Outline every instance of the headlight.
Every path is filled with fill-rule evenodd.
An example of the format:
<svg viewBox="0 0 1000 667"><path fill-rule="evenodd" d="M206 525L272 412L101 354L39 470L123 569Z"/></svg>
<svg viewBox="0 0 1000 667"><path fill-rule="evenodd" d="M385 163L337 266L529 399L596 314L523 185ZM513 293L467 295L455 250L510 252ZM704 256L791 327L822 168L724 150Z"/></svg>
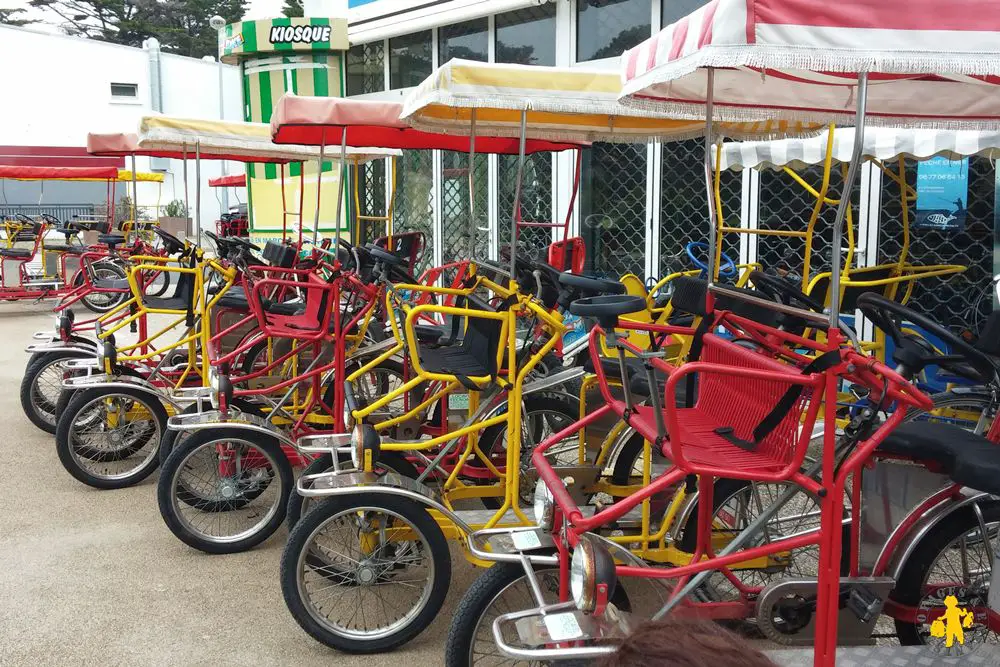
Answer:
<svg viewBox="0 0 1000 667"><path fill-rule="evenodd" d="M99 341L96 347L97 363L99 368L101 372L106 372L105 360L106 362L105 348L105 344Z"/></svg>
<svg viewBox="0 0 1000 667"><path fill-rule="evenodd" d="M371 471L378 459L380 444L380 438L373 426L366 424L356 424L352 430L351 439L351 454L352 462L356 469L364 471Z"/></svg>
<svg viewBox="0 0 1000 667"><path fill-rule="evenodd" d="M219 400L221 387L220 378L216 369L214 366L210 366L208 374L208 383L210 390L209 398L213 409L218 409L220 404Z"/></svg>
<svg viewBox="0 0 1000 667"><path fill-rule="evenodd" d="M103 333L103 330L102 325L100 321L95 321L95 335L99 340Z"/></svg>
<svg viewBox="0 0 1000 667"><path fill-rule="evenodd" d="M573 601L579 610L592 614L602 614L617 581L614 561L609 552L601 545L586 536L582 536L573 553L569 581Z"/></svg>
<svg viewBox="0 0 1000 667"><path fill-rule="evenodd" d="M543 480L540 478L536 484L534 498L534 517L537 525L544 530L548 531L552 528L554 520L555 506L554 497Z"/></svg>
<svg viewBox="0 0 1000 667"><path fill-rule="evenodd" d="M355 426L353 416L352 411L346 401L345 402L343 412L343 421L346 429L351 429Z"/></svg>

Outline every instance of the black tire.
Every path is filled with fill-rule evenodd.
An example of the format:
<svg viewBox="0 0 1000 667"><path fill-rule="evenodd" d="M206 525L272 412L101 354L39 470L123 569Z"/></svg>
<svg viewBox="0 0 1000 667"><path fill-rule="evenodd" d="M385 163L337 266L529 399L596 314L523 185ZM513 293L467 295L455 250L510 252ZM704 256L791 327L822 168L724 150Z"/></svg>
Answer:
<svg viewBox="0 0 1000 667"><path fill-rule="evenodd" d="M566 394L538 392L524 396L524 409L522 414L543 413L556 414L566 417L567 421L560 428L567 426L579 419L579 399ZM480 435L479 446L483 453L492 460L494 465L506 466L506 449L504 439L507 432L507 423L500 423L485 429ZM540 443L544 434L538 432L531 434L533 442L529 443L521 442L521 451L522 469L530 465L530 457L534 446ZM480 500L486 508L496 510L503 504L503 497L485 497ZM533 488L520 488L522 500L529 503ZM484 468L479 460L470 458L466 466ZM496 480L487 480L486 483L492 483Z"/></svg>
<svg viewBox="0 0 1000 667"><path fill-rule="evenodd" d="M419 474L416 468L399 453L386 451L379 453L378 468L375 472L390 471L415 480ZM289 497L286 515L286 522L290 531L297 524L303 514L307 512L318 503L313 502L298 493L292 492ZM332 454L327 453L319 456L303 469L301 475L319 474L333 469L333 463ZM351 466L350 456L341 455L341 463Z"/></svg>
<svg viewBox="0 0 1000 667"><path fill-rule="evenodd" d="M131 298L131 294L127 292L116 293L98 292L93 292L82 297L80 301L86 309L98 314L103 314L112 310ZM105 260L96 262L91 266L96 279L115 279L119 280L127 278L127 273L125 269L112 261ZM82 285L82 273L80 277Z"/></svg>
<svg viewBox="0 0 1000 667"><path fill-rule="evenodd" d="M330 497L305 514L291 532L281 559L280 577L283 596L290 612L298 623L308 634L321 643L346 653L372 653L392 650L410 641L430 625L437 615L449 590L451 575L451 561L447 542L442 531L423 505L409 499L383 494L366 493L361 490L354 494ZM354 510L363 508L390 513L407 524L410 530L422 536L421 545L415 545L413 540L407 542L419 551L425 544L430 556L423 559L431 570L429 589L408 611L412 614L401 627L387 629L382 635L370 638L354 637L335 631L315 618L305 600L299 582L300 565L306 565L315 552L311 546L313 536L321 531L327 524L342 516L351 516ZM368 587L358 583L350 583L343 579L344 574L339 574L352 600L360 599L359 604L364 604L362 594ZM325 586L329 588L329 574L321 573Z"/></svg>
<svg viewBox="0 0 1000 667"><path fill-rule="evenodd" d="M222 554L243 552L263 542L279 528L284 519L289 495L293 486L292 468L277 439L272 436L232 427L221 427L193 432L174 447L163 465L157 487L157 499L161 515L169 529L185 544L209 554ZM222 440L244 441L250 443L268 458L267 476L257 480L248 490L239 490L237 496L220 500L206 498L203 493L192 491L180 478L191 458L198 450L210 443ZM194 530L180 515L183 506L207 514L217 515L222 512L239 510L256 499L275 483L279 484L275 501L262 520L252 527L233 536L208 537Z"/></svg>
<svg viewBox="0 0 1000 667"><path fill-rule="evenodd" d="M956 413L948 414L947 409L958 410L965 407L969 412L969 418L974 413L981 413L989 409L992 403L992 399L990 395L981 391L966 393L946 392L935 393L930 397L934 404L937 415L928 414L925 410L910 409L903 421L943 421L968 430L974 430L977 425L959 417ZM988 431L990 424L986 423L983 427Z"/></svg>
<svg viewBox="0 0 1000 667"><path fill-rule="evenodd" d="M966 507L950 515L934 527L924 536L904 563L890 597L893 601L908 607L918 607L924 597L924 588L935 562L954 543L964 536L979 532L979 522L972 507ZM895 620L897 637L902 645L922 645L926 643L915 623ZM991 534L988 539L995 540L996 524L1000 523L1000 501L980 502L983 517ZM992 563L986 563L986 588L981 595L985 602L988 593L989 573ZM970 556L968 547L965 552L966 561Z"/></svg>
<svg viewBox="0 0 1000 667"><path fill-rule="evenodd" d="M481 574L468 589L458 605L450 625L446 642L445 667L471 667L475 664L472 653L478 637L486 635L487 641L492 642L492 629L493 615L485 618L496 600L513 585L526 578L525 570L520 563L497 563ZM611 600L622 611L631 611L629 599L622 585L618 585L612 593ZM535 606L537 602L529 593L525 598L525 609ZM545 589L545 578L539 576L539 583ZM544 573L546 569L536 568L536 576ZM520 610L504 608L504 613ZM554 590L554 602L557 598L559 590ZM557 569L551 567L550 572L558 573ZM482 627L485 619L487 626Z"/></svg>
<svg viewBox="0 0 1000 667"><path fill-rule="evenodd" d="M96 475L84 468L78 457L97 463L115 463L126 459L146 446L152 438L156 438L156 447L159 447L159 435L166 430L167 413L159 400L149 393L137 389L96 387L82 390L75 390L64 411L60 413L56 431L56 451L63 466L75 478L85 484L100 489L119 489L135 485L149 476L157 467L159 463L157 452L153 452L128 472L111 475ZM142 405L151 414L159 433L143 430L133 443L120 449L107 451L77 443L71 433L80 412L96 401L106 396L125 396Z"/></svg>
<svg viewBox="0 0 1000 667"><path fill-rule="evenodd" d="M56 373L61 384L62 374L58 369L58 365L69 359L85 358L91 355L81 351L67 350L47 352L43 354L33 355L34 359L26 368L20 387L20 401L25 414L32 423L45 432L55 434L59 414L57 401L62 393L61 389L55 396L49 395L38 386L41 379L47 386L51 374Z"/></svg>
<svg viewBox="0 0 1000 667"><path fill-rule="evenodd" d="M144 290L145 297L162 297L169 290L172 280L172 273L165 271L159 271L151 284L147 285Z"/></svg>

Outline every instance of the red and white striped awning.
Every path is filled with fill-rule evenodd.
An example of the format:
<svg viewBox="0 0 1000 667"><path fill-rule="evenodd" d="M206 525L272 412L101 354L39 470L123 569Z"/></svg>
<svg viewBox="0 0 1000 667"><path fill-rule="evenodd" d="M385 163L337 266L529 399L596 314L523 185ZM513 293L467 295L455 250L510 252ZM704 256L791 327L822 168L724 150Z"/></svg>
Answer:
<svg viewBox="0 0 1000 667"><path fill-rule="evenodd" d="M714 0L622 55L623 102L683 117L704 117L708 67L715 70L714 100L716 120L741 122L779 117L820 122L849 122L853 119L857 73L869 72L868 115L872 124L984 129L1000 128L1000 2L993 0Z"/></svg>

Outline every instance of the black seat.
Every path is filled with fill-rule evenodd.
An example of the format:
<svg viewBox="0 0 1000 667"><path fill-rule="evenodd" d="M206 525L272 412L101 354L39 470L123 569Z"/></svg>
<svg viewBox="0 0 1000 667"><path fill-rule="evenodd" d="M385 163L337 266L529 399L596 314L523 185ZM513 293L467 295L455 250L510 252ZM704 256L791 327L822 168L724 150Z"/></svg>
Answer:
<svg viewBox="0 0 1000 667"><path fill-rule="evenodd" d="M45 244L45 251L51 251L64 252L72 254L82 254L87 250L83 245L60 244Z"/></svg>
<svg viewBox="0 0 1000 667"><path fill-rule="evenodd" d="M173 295L169 297L145 297L144 302L148 308L155 309L182 311L189 310L193 304L194 294L194 275L190 273L181 273L176 288Z"/></svg>
<svg viewBox="0 0 1000 667"><path fill-rule="evenodd" d="M640 398L648 397L651 393L645 369L640 359L632 357L626 357L626 365L629 376L629 387L632 394ZM606 376L610 381L619 380L621 376L618 359L610 357L601 357L601 365ZM686 383L680 381L675 388L675 401L678 406L685 406ZM668 376L658 369L654 369L654 376L657 386L657 391L662 393ZM595 365L592 357L588 357L584 362L584 370L588 373L595 373Z"/></svg>
<svg viewBox="0 0 1000 667"><path fill-rule="evenodd" d="M0 257L24 259L32 257L33 253L32 250L16 248L2 248L0 251Z"/></svg>
<svg viewBox="0 0 1000 667"><path fill-rule="evenodd" d="M129 289L129 284L127 279L121 278L123 279L99 279L93 282L94 286L99 289L109 289L124 290Z"/></svg>
<svg viewBox="0 0 1000 667"><path fill-rule="evenodd" d="M112 247L119 245L125 242L125 236L121 234L116 234L111 233L107 234L100 234L98 237L98 242Z"/></svg>
<svg viewBox="0 0 1000 667"><path fill-rule="evenodd" d="M234 286L227 291L216 303L218 307L244 311L249 311L249 305L246 293L242 287ZM216 288L216 293L219 291Z"/></svg>
<svg viewBox="0 0 1000 667"><path fill-rule="evenodd" d="M949 475L953 481L977 490L993 493L1000 493L1000 446L979 435L949 424L923 421L901 423L879 446L878 453L900 456L919 461L931 461L939 465L944 473Z"/></svg>
<svg viewBox="0 0 1000 667"><path fill-rule="evenodd" d="M497 373L497 357L500 341L502 322L498 320L475 317L469 317L461 344L439 347L419 346L420 365L425 371L456 376L463 384L467 384L467 378L488 376L495 377ZM471 296L458 299L465 302L457 307L466 307L473 310L493 311L492 307Z"/></svg>

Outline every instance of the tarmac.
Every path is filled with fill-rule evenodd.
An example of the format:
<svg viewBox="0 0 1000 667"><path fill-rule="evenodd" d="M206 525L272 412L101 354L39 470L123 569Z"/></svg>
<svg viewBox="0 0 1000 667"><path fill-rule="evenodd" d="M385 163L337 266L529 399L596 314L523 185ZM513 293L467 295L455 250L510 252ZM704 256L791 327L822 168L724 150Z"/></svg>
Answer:
<svg viewBox="0 0 1000 667"><path fill-rule="evenodd" d="M51 303L0 303L0 414L7 415L0 425L0 459L6 461L0 481L0 665L103 665L269 665L323 666L441 665L449 623L460 598L480 571L465 561L459 549L453 547L453 576L450 594L436 621L410 644L390 654L359 656L343 654L319 644L300 629L285 607L278 580L279 559L288 533L283 527L259 548L237 555L210 556L183 545L164 525L155 502L155 474L137 487L105 492L82 485L65 472L54 451L53 436L37 429L24 415L19 400L19 388L27 356L24 350L35 331L52 329Z"/></svg>

